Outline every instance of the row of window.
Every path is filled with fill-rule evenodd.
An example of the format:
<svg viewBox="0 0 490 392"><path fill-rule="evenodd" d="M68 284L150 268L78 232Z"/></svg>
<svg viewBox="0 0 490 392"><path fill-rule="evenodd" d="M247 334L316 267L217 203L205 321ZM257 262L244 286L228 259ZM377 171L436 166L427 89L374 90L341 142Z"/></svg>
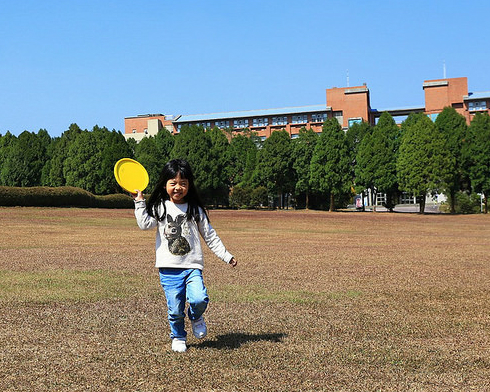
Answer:
<svg viewBox="0 0 490 392"><path fill-rule="evenodd" d="M472 101L468 103L468 107L469 111L474 111L485 110L487 109L487 105L486 101Z"/></svg>
<svg viewBox="0 0 490 392"><path fill-rule="evenodd" d="M265 127L269 125L269 117L259 117L257 118L253 118L251 122L249 119L241 119L233 120L233 128L238 129L248 128L251 124L254 127ZM287 116L276 116L271 118L271 126L279 126L288 124L288 120ZM303 114L301 115L293 115L291 119L291 124L304 124L308 123L308 114ZM311 122L313 123L317 122L322 124L327 118L327 113L316 113L311 115ZM215 126L219 128L226 128L230 127L230 120L223 120L221 121L216 121ZM198 122L193 124L207 128L211 127L211 122ZM179 124L177 128L178 132L184 124Z"/></svg>

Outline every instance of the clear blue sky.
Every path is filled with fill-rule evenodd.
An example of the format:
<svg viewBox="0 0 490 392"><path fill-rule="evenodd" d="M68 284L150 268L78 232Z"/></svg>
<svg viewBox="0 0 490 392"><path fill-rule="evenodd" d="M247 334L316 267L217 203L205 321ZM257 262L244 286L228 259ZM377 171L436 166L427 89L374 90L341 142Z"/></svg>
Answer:
<svg viewBox="0 0 490 392"><path fill-rule="evenodd" d="M350 87L367 83L371 93L371 106L378 109L422 105L424 100L422 85L424 80L442 78L444 60L448 77L468 76L469 91L490 91L489 2L470 3L458 1L365 1L214 0L2 0L0 6L0 133L11 132L16 135L25 130L36 132L44 127L52 137L58 136L74 122L84 129L91 129L95 124L124 132L124 117L147 113L192 114L299 106L325 103L325 88L347 86L347 71Z"/></svg>

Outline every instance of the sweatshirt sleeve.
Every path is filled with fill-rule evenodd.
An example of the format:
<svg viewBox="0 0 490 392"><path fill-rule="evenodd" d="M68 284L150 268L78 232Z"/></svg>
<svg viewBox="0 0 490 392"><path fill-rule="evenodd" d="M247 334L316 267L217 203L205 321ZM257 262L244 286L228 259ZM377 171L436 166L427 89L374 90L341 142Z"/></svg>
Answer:
<svg viewBox="0 0 490 392"><path fill-rule="evenodd" d="M147 230L156 227L158 222L155 218L149 215L146 209L146 202L143 200L139 201L135 201L135 215L139 228L143 230Z"/></svg>
<svg viewBox="0 0 490 392"><path fill-rule="evenodd" d="M226 249L224 245L214 229L211 225L205 214L202 211L201 213L198 225L199 231L206 244L216 256L227 263L229 263L233 257Z"/></svg>

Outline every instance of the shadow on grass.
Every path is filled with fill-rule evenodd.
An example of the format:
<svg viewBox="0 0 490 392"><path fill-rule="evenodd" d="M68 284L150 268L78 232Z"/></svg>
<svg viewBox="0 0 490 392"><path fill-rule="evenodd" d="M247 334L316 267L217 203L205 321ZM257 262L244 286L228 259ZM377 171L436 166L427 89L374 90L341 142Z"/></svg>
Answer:
<svg viewBox="0 0 490 392"><path fill-rule="evenodd" d="M218 335L215 340L207 340L197 344L192 344L188 346L198 349L210 348L219 349L237 349L244 344L251 342L265 341L274 342L281 342L286 335L282 333L256 334L238 333L229 333L231 334Z"/></svg>

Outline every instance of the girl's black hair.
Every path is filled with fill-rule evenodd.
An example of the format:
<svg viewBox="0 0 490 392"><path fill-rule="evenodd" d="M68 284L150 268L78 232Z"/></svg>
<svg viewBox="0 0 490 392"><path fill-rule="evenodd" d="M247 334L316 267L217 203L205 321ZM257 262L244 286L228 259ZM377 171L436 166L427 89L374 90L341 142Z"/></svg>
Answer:
<svg viewBox="0 0 490 392"><path fill-rule="evenodd" d="M198 194L194 181L194 176L191 167L187 161L180 159L175 159L166 163L161 173L158 181L153 191L148 200L147 207L146 206L148 214L160 221L163 221L166 217L166 212L165 201L170 199L170 197L167 193L166 186L168 180L176 178L180 174L181 179L187 179L189 184L188 192L184 199L188 204L186 214L187 220L195 219L197 223L199 219L199 207L201 208L205 215L209 220L205 207ZM163 205L163 209L159 215L159 206Z"/></svg>

